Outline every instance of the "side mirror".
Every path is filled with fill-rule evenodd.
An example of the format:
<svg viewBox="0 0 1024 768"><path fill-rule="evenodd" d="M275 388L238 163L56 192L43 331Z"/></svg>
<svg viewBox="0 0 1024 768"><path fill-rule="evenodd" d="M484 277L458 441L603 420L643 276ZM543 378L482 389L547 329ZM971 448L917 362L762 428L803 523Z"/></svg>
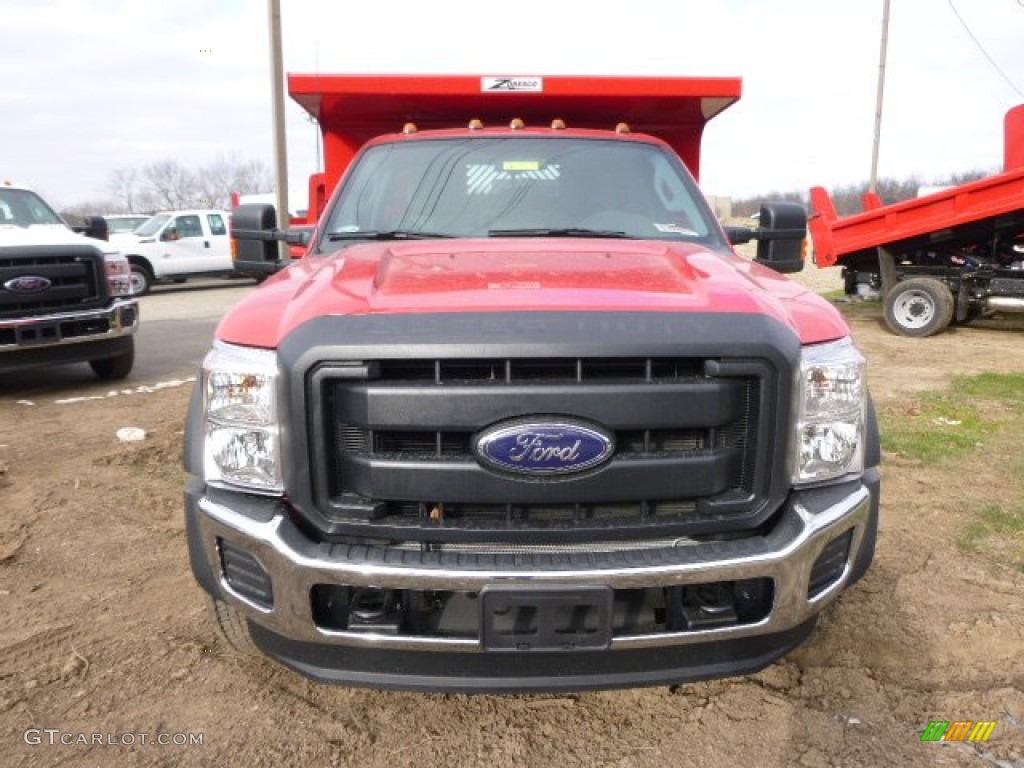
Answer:
<svg viewBox="0 0 1024 768"><path fill-rule="evenodd" d="M807 230L807 216L805 208L797 203L775 202L762 204L759 216L760 227L752 232L753 238L758 240L757 253L754 261L781 273L791 273L803 271Z"/></svg>
<svg viewBox="0 0 1024 768"><path fill-rule="evenodd" d="M109 231L106 219L101 216L84 216L80 225L72 226L72 230L87 237L104 240L109 240Z"/></svg>
<svg viewBox="0 0 1024 768"><path fill-rule="evenodd" d="M731 245L739 245L744 244L753 239L755 235L755 231L748 227L727 225L723 226L723 230L728 240Z"/></svg>
<svg viewBox="0 0 1024 768"><path fill-rule="evenodd" d="M273 205L254 203L241 205L233 212L230 225L233 264L236 273L248 276L258 277L273 274L287 266L287 262L280 260L278 241L286 239L285 233L277 229L276 212Z"/></svg>
<svg viewBox="0 0 1024 768"><path fill-rule="evenodd" d="M291 246L306 247L310 243L313 227L296 227L283 231L283 238L284 242Z"/></svg>

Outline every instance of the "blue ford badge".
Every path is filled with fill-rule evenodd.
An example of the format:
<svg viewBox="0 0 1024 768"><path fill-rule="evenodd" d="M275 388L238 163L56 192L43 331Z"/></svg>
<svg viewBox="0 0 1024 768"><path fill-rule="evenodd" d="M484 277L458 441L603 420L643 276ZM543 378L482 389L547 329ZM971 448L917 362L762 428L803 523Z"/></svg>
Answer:
<svg viewBox="0 0 1024 768"><path fill-rule="evenodd" d="M2 286L9 291L16 293L25 294L37 293L46 290L51 286L51 282L48 278L38 275L23 275L7 281Z"/></svg>
<svg viewBox="0 0 1024 768"><path fill-rule="evenodd" d="M506 422L487 429L476 438L475 447L478 459L483 463L497 469L527 475L562 475L581 472L596 467L611 457L614 450L613 436L595 425L570 420L552 419L543 421L524 421Z"/></svg>

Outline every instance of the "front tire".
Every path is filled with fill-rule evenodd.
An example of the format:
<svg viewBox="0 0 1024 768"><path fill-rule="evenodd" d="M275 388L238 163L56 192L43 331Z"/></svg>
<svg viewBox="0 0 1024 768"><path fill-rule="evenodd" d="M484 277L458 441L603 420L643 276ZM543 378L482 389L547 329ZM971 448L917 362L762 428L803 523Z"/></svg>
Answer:
<svg viewBox="0 0 1024 768"><path fill-rule="evenodd" d="M951 291L945 283L931 278L914 278L898 282L885 297L885 320L890 330L901 335L920 338L930 336L941 331L950 325L954 314L955 301Z"/></svg>
<svg viewBox="0 0 1024 768"><path fill-rule="evenodd" d="M258 650L252 639L247 620L239 610L224 602L208 596L208 607L220 636L231 649L245 656L258 656Z"/></svg>
<svg viewBox="0 0 1024 768"><path fill-rule="evenodd" d="M98 378L102 380L120 380L128 376L132 369L134 361L134 339L128 339L131 343L127 350L117 356L89 361L90 366Z"/></svg>
<svg viewBox="0 0 1024 768"><path fill-rule="evenodd" d="M149 293L151 287L154 281L154 277L151 271L142 264L133 263L131 265L131 276L130 276L132 292L132 296L141 296Z"/></svg>

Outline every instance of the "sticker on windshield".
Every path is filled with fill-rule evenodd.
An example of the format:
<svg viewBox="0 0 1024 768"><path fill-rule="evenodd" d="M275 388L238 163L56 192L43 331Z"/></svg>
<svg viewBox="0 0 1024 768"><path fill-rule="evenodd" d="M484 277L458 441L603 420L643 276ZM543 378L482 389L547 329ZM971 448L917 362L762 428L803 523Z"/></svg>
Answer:
<svg viewBox="0 0 1024 768"><path fill-rule="evenodd" d="M467 195L486 195L501 189L510 183L526 179L531 180L557 180L560 176L560 164L545 165L540 161L504 161L500 164L467 164L466 169Z"/></svg>
<svg viewBox="0 0 1024 768"><path fill-rule="evenodd" d="M511 161L513 160L508 160L502 162L502 170L507 171L536 171L540 170L541 165L539 161L525 160Z"/></svg>
<svg viewBox="0 0 1024 768"><path fill-rule="evenodd" d="M659 232L694 237L699 236L699 233L687 227L680 225L671 223L667 224L655 223L653 225Z"/></svg>

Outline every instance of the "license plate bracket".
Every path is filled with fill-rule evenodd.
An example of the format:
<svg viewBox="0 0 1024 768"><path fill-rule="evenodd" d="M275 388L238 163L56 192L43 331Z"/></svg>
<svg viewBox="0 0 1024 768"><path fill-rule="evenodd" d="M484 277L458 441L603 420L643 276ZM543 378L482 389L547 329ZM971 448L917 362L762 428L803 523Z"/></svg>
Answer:
<svg viewBox="0 0 1024 768"><path fill-rule="evenodd" d="M485 650L527 652L536 651L606 650L611 644L613 592L610 587L600 585L575 587L548 586L528 587L496 585L484 588L480 594L480 615L481 639Z"/></svg>

